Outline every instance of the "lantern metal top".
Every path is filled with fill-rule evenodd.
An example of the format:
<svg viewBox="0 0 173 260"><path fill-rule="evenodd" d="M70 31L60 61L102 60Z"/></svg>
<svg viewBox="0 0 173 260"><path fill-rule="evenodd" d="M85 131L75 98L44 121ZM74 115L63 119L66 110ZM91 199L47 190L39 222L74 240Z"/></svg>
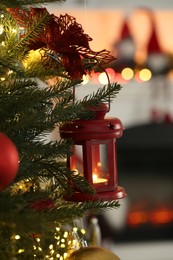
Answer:
<svg viewBox="0 0 173 260"><path fill-rule="evenodd" d="M104 103L100 103L98 107L93 107L90 109L96 112L95 117L94 119L86 120L75 120L72 122L67 123L63 124L60 128L60 134L62 138L71 138L75 141L81 141L95 139L107 139L118 138L122 136L123 132L123 126L121 122L118 118L104 118L108 110L106 105Z"/></svg>

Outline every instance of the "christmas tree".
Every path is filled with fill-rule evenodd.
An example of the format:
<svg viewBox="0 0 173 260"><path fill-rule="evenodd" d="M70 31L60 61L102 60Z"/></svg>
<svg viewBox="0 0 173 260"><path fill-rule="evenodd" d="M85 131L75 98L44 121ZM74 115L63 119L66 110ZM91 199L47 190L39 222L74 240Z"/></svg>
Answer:
<svg viewBox="0 0 173 260"><path fill-rule="evenodd" d="M6 169L2 168L2 162L6 157L4 150L0 149L0 210L0 228L1 232L0 239L0 259L64 259L71 248L75 233L74 224L75 220L83 217L89 213L97 213L110 208L115 208L119 206L118 201L96 201L74 202L63 199L72 195L74 191L74 185L84 193L94 194L95 190L83 177L69 170L66 163L66 158L72 154L72 140L59 138L58 128L65 123L78 119L91 120L95 114L90 108L115 97L122 87L116 83L110 83L106 86L100 88L94 93L90 94L81 100L76 100L73 89L81 85L84 75L89 74L97 67L102 68L115 58L110 55L109 51L103 50L97 52L90 50L89 43L92 39L84 32L81 25L77 23L76 19L69 14L57 16L49 13L45 7L39 5L54 1L32 0L16 0L12 1L4 0L0 4L0 125L0 142L6 144L10 141L8 153L15 153L14 144L17 150L19 158L18 166L7 164ZM53 130L58 134L56 139L51 141L48 137ZM73 228L70 231L63 228L67 225ZM7 173L10 177L6 180ZM81 230L78 235L83 235Z"/></svg>

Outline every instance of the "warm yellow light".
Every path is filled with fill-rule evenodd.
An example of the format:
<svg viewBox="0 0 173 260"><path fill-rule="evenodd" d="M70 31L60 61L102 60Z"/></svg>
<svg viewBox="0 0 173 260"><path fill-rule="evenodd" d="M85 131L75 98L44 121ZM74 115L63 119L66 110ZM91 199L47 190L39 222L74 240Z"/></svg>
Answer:
<svg viewBox="0 0 173 260"><path fill-rule="evenodd" d="M101 167L101 162L98 162L97 165L99 167Z"/></svg>
<svg viewBox="0 0 173 260"><path fill-rule="evenodd" d="M77 232L78 228L77 227L73 227L73 231L76 232Z"/></svg>
<svg viewBox="0 0 173 260"><path fill-rule="evenodd" d="M15 235L15 239L18 240L20 239L20 235Z"/></svg>
<svg viewBox="0 0 173 260"><path fill-rule="evenodd" d="M0 25L0 34L2 34L4 30L2 25Z"/></svg>
<svg viewBox="0 0 173 260"><path fill-rule="evenodd" d="M63 254L65 260L66 257L67 259L68 254L66 252Z"/></svg>
<svg viewBox="0 0 173 260"><path fill-rule="evenodd" d="M102 73L101 72L98 78L100 83L103 84L108 84L108 77L110 78L110 77L109 73L107 78L107 76L105 72Z"/></svg>
<svg viewBox="0 0 173 260"><path fill-rule="evenodd" d="M51 245L53 244L49 245L49 249L53 249L53 245Z"/></svg>
<svg viewBox="0 0 173 260"><path fill-rule="evenodd" d="M39 242L40 242L40 238L36 238L36 241Z"/></svg>
<svg viewBox="0 0 173 260"><path fill-rule="evenodd" d="M83 79L82 84L82 85L86 85L89 81L89 79L88 75L83 75L82 81Z"/></svg>
<svg viewBox="0 0 173 260"><path fill-rule="evenodd" d="M3 40L1 43L2 46L5 46L5 42Z"/></svg>
<svg viewBox="0 0 173 260"><path fill-rule="evenodd" d="M69 232L65 231L63 236L65 237L63 238L67 238L68 237L68 233Z"/></svg>
<svg viewBox="0 0 173 260"><path fill-rule="evenodd" d="M38 50L33 50L29 51L27 58L23 60L23 64L26 69L32 62L36 61L40 61L41 60L41 56L39 48Z"/></svg>
<svg viewBox="0 0 173 260"><path fill-rule="evenodd" d="M65 244L61 244L60 246L61 248L65 248Z"/></svg>
<svg viewBox="0 0 173 260"><path fill-rule="evenodd" d="M143 81L147 81L151 79L152 75L151 71L149 69L145 68L143 69L139 72L139 78Z"/></svg>
<svg viewBox="0 0 173 260"><path fill-rule="evenodd" d="M15 33L18 31L16 29L12 29L12 32Z"/></svg>
<svg viewBox="0 0 173 260"><path fill-rule="evenodd" d="M2 15L0 17L3 18L4 18L4 14L0 14Z"/></svg>
<svg viewBox="0 0 173 260"><path fill-rule="evenodd" d="M82 228L81 231L82 234L84 235L86 233L85 229Z"/></svg>
<svg viewBox="0 0 173 260"><path fill-rule="evenodd" d="M80 172L76 169L74 169L72 170L74 175L78 175L79 173Z"/></svg>
<svg viewBox="0 0 173 260"><path fill-rule="evenodd" d="M56 231L58 231L59 233L60 229L59 227L58 227L56 227Z"/></svg>
<svg viewBox="0 0 173 260"><path fill-rule="evenodd" d="M92 175L93 183L96 183L98 178L97 175L98 174L94 174Z"/></svg>
<svg viewBox="0 0 173 260"><path fill-rule="evenodd" d="M126 80L131 80L133 78L134 74L133 70L132 69L127 67L128 68L124 68L121 73L122 78Z"/></svg>
<svg viewBox="0 0 173 260"><path fill-rule="evenodd" d="M13 70L9 70L8 72L8 76L9 75L13 73Z"/></svg>
<svg viewBox="0 0 173 260"><path fill-rule="evenodd" d="M26 251L23 249L19 249L18 252L20 254Z"/></svg>

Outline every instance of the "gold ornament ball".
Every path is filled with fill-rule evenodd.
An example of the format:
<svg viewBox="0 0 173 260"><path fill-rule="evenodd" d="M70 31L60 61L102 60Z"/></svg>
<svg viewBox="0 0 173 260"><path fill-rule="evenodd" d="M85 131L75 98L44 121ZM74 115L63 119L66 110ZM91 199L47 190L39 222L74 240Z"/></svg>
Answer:
<svg viewBox="0 0 173 260"><path fill-rule="evenodd" d="M74 251L67 259L68 260L120 260L120 258L112 252L109 250L104 248L98 247L83 247L78 250Z"/></svg>

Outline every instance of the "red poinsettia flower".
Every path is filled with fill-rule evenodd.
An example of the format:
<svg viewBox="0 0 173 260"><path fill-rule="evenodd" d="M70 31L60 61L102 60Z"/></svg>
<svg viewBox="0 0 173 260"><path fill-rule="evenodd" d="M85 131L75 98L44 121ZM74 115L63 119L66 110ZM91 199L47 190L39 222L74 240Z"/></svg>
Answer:
<svg viewBox="0 0 173 260"><path fill-rule="evenodd" d="M48 18L46 23L44 29L37 38L32 41L28 44L29 49L36 49L43 48L44 52L42 59L43 64L47 69L51 68L56 69L63 67L69 76L73 79L81 79L84 74L91 70L91 63L98 64L105 64L110 62L116 58L110 55L110 52L106 50L102 50L98 52L92 51L89 46L89 43L92 39L86 34L85 34L81 25L77 23L75 18L67 14L57 17L54 15L49 14L46 8L30 8L30 11L24 10L20 8L8 9L8 11L13 15L16 20L18 24L23 26L27 29L31 27L34 22L38 21L39 17L44 16Z"/></svg>

